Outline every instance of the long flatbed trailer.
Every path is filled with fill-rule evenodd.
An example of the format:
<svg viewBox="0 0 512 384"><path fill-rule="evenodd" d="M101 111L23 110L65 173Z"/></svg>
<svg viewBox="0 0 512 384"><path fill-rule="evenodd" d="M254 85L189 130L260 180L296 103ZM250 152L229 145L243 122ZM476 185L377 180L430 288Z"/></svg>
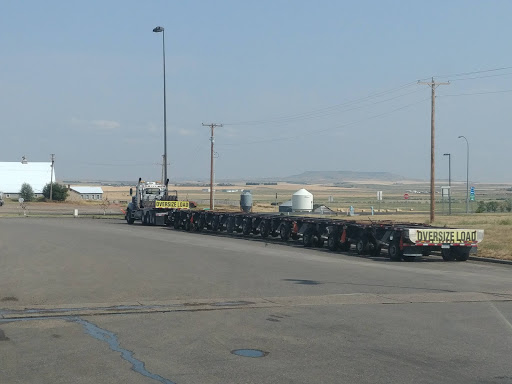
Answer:
<svg viewBox="0 0 512 384"><path fill-rule="evenodd" d="M283 241L301 241L305 247L322 247L326 244L330 251L348 251L353 248L360 255L368 255L379 256L385 249L391 260L397 261L401 260L410 261L419 256L426 256L439 252L445 261L466 261L471 253L476 253L478 244L483 240L484 231L473 229L440 228L422 224L386 222L370 222L303 216L293 216L271 213L254 213L177 209L168 209L165 224L174 228L197 232L206 231L231 233L240 233L245 236L254 236L279 238Z"/></svg>

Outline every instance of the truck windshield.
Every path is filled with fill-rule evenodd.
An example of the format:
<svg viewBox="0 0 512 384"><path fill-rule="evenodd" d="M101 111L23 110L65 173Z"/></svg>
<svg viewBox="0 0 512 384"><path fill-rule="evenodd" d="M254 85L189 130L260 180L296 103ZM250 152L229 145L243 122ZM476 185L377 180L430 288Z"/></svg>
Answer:
<svg viewBox="0 0 512 384"><path fill-rule="evenodd" d="M160 194L160 189L158 188L149 188L145 189L145 194L152 195L156 195Z"/></svg>

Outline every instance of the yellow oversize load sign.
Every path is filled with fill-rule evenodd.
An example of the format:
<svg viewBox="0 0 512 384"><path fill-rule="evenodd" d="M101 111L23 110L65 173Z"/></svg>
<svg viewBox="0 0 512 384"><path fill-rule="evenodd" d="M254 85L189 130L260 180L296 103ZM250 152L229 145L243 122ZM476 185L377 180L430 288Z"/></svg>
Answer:
<svg viewBox="0 0 512 384"><path fill-rule="evenodd" d="M189 207L189 202L187 201L156 201L155 204L155 208L173 208L188 209Z"/></svg>
<svg viewBox="0 0 512 384"><path fill-rule="evenodd" d="M426 243L459 243L478 242L482 240L483 236L483 230L463 229L417 229L415 235L410 236L412 241Z"/></svg>

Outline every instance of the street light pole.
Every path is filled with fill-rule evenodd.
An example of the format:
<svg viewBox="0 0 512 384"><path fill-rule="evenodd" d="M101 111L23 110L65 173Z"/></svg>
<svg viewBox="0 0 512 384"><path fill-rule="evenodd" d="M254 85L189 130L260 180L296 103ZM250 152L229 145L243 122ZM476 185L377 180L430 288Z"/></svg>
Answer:
<svg viewBox="0 0 512 384"><path fill-rule="evenodd" d="M469 143L466 137L464 136L458 136L459 139L462 138L466 141L467 147L467 170L466 187L467 191L466 196L466 212L468 215L469 211Z"/></svg>
<svg viewBox="0 0 512 384"><path fill-rule="evenodd" d="M445 153L444 156L448 156L449 162L449 191L448 195L449 199L449 214L450 216L452 212L451 209L451 154L449 153Z"/></svg>
<svg viewBox="0 0 512 384"><path fill-rule="evenodd" d="M163 157L164 163L164 172L165 194L166 198L168 194L167 161L167 140L166 117L166 76L165 53L165 33L163 27L158 26L153 29L153 32L158 33L162 32L162 38L163 60L163 76L164 82L163 87L164 97L163 95L164 107L164 153Z"/></svg>

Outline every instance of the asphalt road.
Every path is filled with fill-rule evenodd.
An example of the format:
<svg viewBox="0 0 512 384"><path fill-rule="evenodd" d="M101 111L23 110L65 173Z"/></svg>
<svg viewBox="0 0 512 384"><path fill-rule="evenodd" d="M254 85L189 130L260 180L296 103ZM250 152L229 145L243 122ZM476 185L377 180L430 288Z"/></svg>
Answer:
<svg viewBox="0 0 512 384"><path fill-rule="evenodd" d="M130 226L120 220L30 218L0 218L0 383L195 383L512 383L512 266L476 262L446 263L436 256L411 263L393 263L384 258L369 258L239 238L180 232L165 228ZM262 350L262 357L246 357L233 354L236 349Z"/></svg>

